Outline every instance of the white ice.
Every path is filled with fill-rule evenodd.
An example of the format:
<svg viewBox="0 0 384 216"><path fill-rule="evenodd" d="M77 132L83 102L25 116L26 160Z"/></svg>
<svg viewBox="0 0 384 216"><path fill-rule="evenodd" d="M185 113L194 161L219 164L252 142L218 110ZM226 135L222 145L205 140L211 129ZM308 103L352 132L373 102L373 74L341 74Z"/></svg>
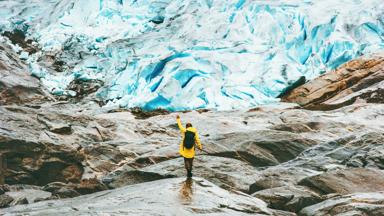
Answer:
<svg viewBox="0 0 384 216"><path fill-rule="evenodd" d="M148 109L164 108L171 110L210 108L222 110L247 108L278 101L275 97L285 88L301 76L312 79L356 57L378 52L384 48L384 5L381 0L285 0L264 1L252 0L102 0L52 0L48 1L36 0L26 2L21 0L0 1L0 31L19 29L25 31L29 37L37 41L41 51L33 55L20 54L30 65L31 73L41 78L42 83L54 94L75 94L66 88L73 79L95 80L104 80L105 86L96 94L110 106L133 107L138 106ZM61 73L51 72L38 61L39 57L47 54L55 56L69 65L68 70Z"/></svg>

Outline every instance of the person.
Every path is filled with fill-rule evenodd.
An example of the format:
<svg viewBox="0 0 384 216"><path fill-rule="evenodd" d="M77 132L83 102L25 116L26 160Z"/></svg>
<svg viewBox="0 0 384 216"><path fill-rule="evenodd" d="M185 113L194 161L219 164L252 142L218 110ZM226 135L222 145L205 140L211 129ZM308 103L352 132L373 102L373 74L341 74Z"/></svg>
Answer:
<svg viewBox="0 0 384 216"><path fill-rule="evenodd" d="M180 117L178 114L176 118L178 126L183 137L181 144L180 142L179 151L180 155L183 156L184 160L184 165L187 172L187 177L190 178L192 177L192 170L193 162L195 154L195 145L197 144L198 148L202 151L202 146L199 137L198 133L196 128L193 127L191 123L187 123L185 128L183 127L181 123Z"/></svg>

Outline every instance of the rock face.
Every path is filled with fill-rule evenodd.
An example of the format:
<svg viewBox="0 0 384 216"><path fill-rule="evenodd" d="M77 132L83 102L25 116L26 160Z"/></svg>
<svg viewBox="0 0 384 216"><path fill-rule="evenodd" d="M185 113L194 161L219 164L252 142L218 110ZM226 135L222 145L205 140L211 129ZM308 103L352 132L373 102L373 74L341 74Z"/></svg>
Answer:
<svg viewBox="0 0 384 216"><path fill-rule="evenodd" d="M1 213L5 215L23 214L34 215L55 215L59 212L66 215L102 214L149 215L189 215L202 214L225 215L271 215L275 214L273 210L267 208L266 204L262 201L244 194L230 192L226 191L203 179L197 178L193 180L186 180L183 178L175 178L128 186L109 191L101 192L71 199L67 199L59 202L47 201L37 203L30 205L26 208L17 206L7 209Z"/></svg>
<svg viewBox="0 0 384 216"><path fill-rule="evenodd" d="M357 59L349 62L334 71L325 74L308 83L297 88L290 92L281 99L284 101L297 103L309 109L315 109L326 110L339 108L353 103L357 100L363 100L368 103L384 103L384 57L380 55L374 57Z"/></svg>
<svg viewBox="0 0 384 216"><path fill-rule="evenodd" d="M216 215L244 215L248 214L281 215L301 214L306 215L318 215L331 214L380 215L382 211L382 194L384 178L384 106L381 100L366 99L368 103L355 103L335 110L325 111L303 109L291 104L282 104L261 107L246 111L229 111L223 112L204 110L181 113L183 124L190 122L198 128L204 151L198 151L194 161L194 181L184 181L185 172L183 162L178 152L181 136L175 121L176 114L161 109L148 113L140 109L125 110L101 108L88 92L97 89L98 84L78 82L72 85L79 94L78 100L60 101L41 100L44 91L35 83L36 91L19 92L12 96L1 96L0 113L0 154L6 159L4 169L0 172L5 175L5 183L11 186L0 186L0 200L2 208L12 206L0 212L6 214L54 215L59 211L71 215L96 214L173 215L211 214ZM378 83L382 72L382 57L372 60L356 60L333 72L293 90L285 98L293 98L307 108L329 104L331 99L345 99L355 94L347 92L352 89L362 98L369 89L379 89L374 83ZM8 81L19 77L19 73L10 73ZM14 91L13 85L4 85L5 91ZM310 90L304 96L301 92L305 88ZM22 64L15 56L14 62Z"/></svg>
<svg viewBox="0 0 384 216"><path fill-rule="evenodd" d="M9 104L19 104L34 101L40 100L44 100L45 96L44 92L40 86L39 80L36 78L31 76L26 65L22 62L9 46L0 43L0 105Z"/></svg>

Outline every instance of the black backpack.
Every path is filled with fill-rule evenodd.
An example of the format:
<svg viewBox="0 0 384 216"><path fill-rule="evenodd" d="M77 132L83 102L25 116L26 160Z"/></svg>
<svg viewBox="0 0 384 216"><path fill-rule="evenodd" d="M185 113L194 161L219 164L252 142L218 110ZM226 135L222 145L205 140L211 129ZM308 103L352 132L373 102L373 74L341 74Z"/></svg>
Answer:
<svg viewBox="0 0 384 216"><path fill-rule="evenodd" d="M195 133L190 131L187 131L186 130L184 139L183 144L184 148L189 149L193 148L195 143Z"/></svg>

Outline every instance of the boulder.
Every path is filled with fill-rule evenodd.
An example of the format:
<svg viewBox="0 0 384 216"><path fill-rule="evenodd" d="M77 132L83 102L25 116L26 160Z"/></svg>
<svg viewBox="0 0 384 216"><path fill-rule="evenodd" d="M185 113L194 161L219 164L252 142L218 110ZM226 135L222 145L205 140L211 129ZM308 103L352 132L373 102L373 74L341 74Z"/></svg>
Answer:
<svg viewBox="0 0 384 216"><path fill-rule="evenodd" d="M360 168L353 168L349 169L343 169L326 172L322 174L314 176L308 177L299 182L299 184L309 187L323 194L337 193L342 194L348 194L360 192L369 192L384 191L384 172L380 170L376 169Z"/></svg>
<svg viewBox="0 0 384 216"><path fill-rule="evenodd" d="M300 186L285 186L281 187L278 187L259 191L251 195L256 197L268 203L268 207L275 209L278 209L293 212L298 212L305 207L321 202L323 199L322 197L308 188Z"/></svg>
<svg viewBox="0 0 384 216"><path fill-rule="evenodd" d="M99 191L108 190L107 186L100 182L99 180L95 179L82 179L80 182L75 184L73 183L53 182L48 184L43 187L42 186L42 190L53 193L51 195L61 198L75 197L78 196L85 194L94 193Z"/></svg>
<svg viewBox="0 0 384 216"><path fill-rule="evenodd" d="M5 208L10 206L10 204L15 200L12 197L6 194L2 194L4 195L0 195L0 208Z"/></svg>
<svg viewBox="0 0 384 216"><path fill-rule="evenodd" d="M10 206L17 205L32 203L37 199L45 199L51 196L51 193L41 190L40 186L28 185L13 185L9 186L9 191L5 194L13 198L13 200Z"/></svg>
<svg viewBox="0 0 384 216"><path fill-rule="evenodd" d="M258 172L258 176L255 180L254 183L249 186L249 193L252 194L258 191L279 187L297 185L298 182L307 177L315 175L320 173L320 172L306 168L301 167L289 164L285 164L282 166L270 167L264 170Z"/></svg>
<svg viewBox="0 0 384 216"><path fill-rule="evenodd" d="M29 202L27 198L25 197L21 197L19 198L14 200L11 204L12 206L15 205L19 205L28 204Z"/></svg>
<svg viewBox="0 0 384 216"><path fill-rule="evenodd" d="M335 109L352 104L359 100L369 103L384 103L383 97L379 97L384 94L384 58L381 54L376 56L368 57L363 57L359 59L353 60L345 64L334 71L329 72L291 91L282 97L282 101L287 102L292 102L297 103L308 109L323 110L328 110Z"/></svg>
<svg viewBox="0 0 384 216"><path fill-rule="evenodd" d="M128 185L131 185L140 183L153 181L162 179L175 177L175 175L169 174L160 174L156 172L152 172L133 168L127 165L120 168L110 173L106 176L103 178L103 182L111 188L116 188Z"/></svg>

